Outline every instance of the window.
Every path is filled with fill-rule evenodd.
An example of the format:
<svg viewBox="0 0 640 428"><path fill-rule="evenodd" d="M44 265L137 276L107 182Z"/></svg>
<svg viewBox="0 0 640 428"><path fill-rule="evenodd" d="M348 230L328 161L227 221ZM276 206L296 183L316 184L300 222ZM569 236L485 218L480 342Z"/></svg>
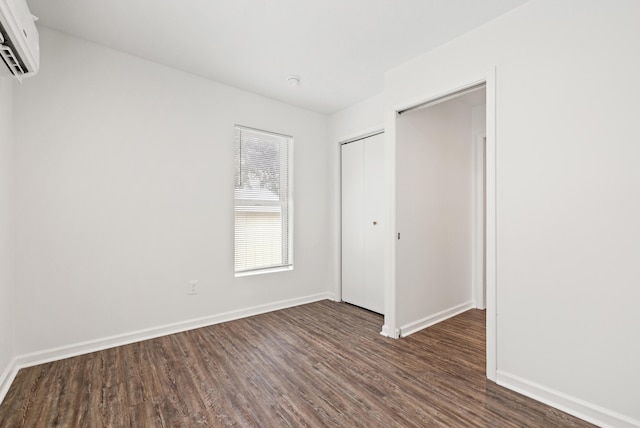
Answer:
<svg viewBox="0 0 640 428"><path fill-rule="evenodd" d="M234 147L235 163L235 274L292 268L292 247L291 170L290 166L293 141L292 137L236 126Z"/></svg>

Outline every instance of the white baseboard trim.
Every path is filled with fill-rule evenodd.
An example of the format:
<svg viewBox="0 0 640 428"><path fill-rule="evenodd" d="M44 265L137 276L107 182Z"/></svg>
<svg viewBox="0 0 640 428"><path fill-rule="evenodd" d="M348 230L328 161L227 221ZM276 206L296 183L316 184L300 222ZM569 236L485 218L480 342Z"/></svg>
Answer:
<svg viewBox="0 0 640 428"><path fill-rule="evenodd" d="M553 407L584 420L602 427L621 428L636 428L640 427L640 421L612 411L563 393L500 370L497 370L497 382L498 384Z"/></svg>
<svg viewBox="0 0 640 428"><path fill-rule="evenodd" d="M395 329L394 331L391 331L391 328L386 324L385 323L382 327L380 334L383 336L395 339L397 339L400 337L400 333L399 329Z"/></svg>
<svg viewBox="0 0 640 428"><path fill-rule="evenodd" d="M429 316L405 325L400 327L400 336L405 337L416 332L445 320L473 308L474 307L473 302L469 301Z"/></svg>
<svg viewBox="0 0 640 428"><path fill-rule="evenodd" d="M16 373L18 369L37 365L89 353L159 337L239 319L257 315L264 313L328 299L333 297L332 293L320 293L318 294L261 305L190 320L165 325L79 343L58 347L16 356L15 361Z"/></svg>
<svg viewBox="0 0 640 428"><path fill-rule="evenodd" d="M5 369L0 376L0 404L3 401L19 369L17 366L16 358L13 358Z"/></svg>

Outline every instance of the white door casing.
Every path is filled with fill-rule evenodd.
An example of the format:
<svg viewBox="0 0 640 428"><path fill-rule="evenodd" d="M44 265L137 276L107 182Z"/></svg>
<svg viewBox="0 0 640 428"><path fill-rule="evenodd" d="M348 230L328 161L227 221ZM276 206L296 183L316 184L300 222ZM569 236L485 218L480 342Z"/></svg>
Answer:
<svg viewBox="0 0 640 428"><path fill-rule="evenodd" d="M384 138L381 133L342 146L342 300L379 313L384 313L384 273L386 214L384 192Z"/></svg>

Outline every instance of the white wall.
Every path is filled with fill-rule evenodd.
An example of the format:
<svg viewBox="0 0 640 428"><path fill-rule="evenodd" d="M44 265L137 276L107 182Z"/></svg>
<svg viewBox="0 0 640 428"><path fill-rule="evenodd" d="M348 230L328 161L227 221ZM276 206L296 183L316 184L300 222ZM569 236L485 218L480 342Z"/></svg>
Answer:
<svg viewBox="0 0 640 428"><path fill-rule="evenodd" d="M362 101L350 107L335 113L329 117L328 124L329 140L328 144L329 158L329 172L331 179L332 227L330 235L332 254L329 260L328 270L331 274L334 284L332 291L335 296L340 296L341 292L341 224L341 166L340 143L382 129L384 124L384 101L383 94L381 93Z"/></svg>
<svg viewBox="0 0 640 428"><path fill-rule="evenodd" d="M399 310L397 319L403 336L414 330L472 306L471 270L472 178L472 107L457 100L451 100L428 108L406 113L398 118L396 128L397 191L396 196L397 232L401 233L401 238L397 243L397 261L396 300Z"/></svg>
<svg viewBox="0 0 640 428"><path fill-rule="evenodd" d="M49 30L41 27L41 71L15 89L17 249L17 352L22 354L130 332L280 302L327 297L331 278L326 270L330 247L325 235L330 225L330 211L326 117L193 76ZM234 123L294 136L294 271L233 278L233 129ZM187 296L187 281L199 279L199 295Z"/></svg>
<svg viewBox="0 0 640 428"><path fill-rule="evenodd" d="M496 66L497 220L497 299L498 381L608 426L640 426L640 343L638 339L640 288L637 283L640 276L640 168L640 129L636 124L640 113L640 56L635 55L640 34L640 2L629 0L611 2L534 0L473 32L386 74L385 90L387 125L395 123L392 109L440 94L478 79Z"/></svg>
<svg viewBox="0 0 640 428"><path fill-rule="evenodd" d="M0 401L3 395L3 381L8 374L6 371L14 355L14 328L15 324L14 301L15 267L14 261L15 241L14 225L13 180L14 167L13 154L14 149L13 138L12 89L12 81L7 77L0 77Z"/></svg>
<svg viewBox="0 0 640 428"><path fill-rule="evenodd" d="M380 130L384 125L384 94L380 93L345 109L335 113L329 117L329 130L330 140L339 142L358 137L369 132Z"/></svg>

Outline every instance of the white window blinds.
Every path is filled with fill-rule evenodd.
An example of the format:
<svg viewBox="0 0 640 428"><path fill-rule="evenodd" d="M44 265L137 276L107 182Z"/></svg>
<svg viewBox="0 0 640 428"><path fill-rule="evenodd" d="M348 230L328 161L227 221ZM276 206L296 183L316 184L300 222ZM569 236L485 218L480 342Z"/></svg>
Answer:
<svg viewBox="0 0 640 428"><path fill-rule="evenodd" d="M290 164L293 141L292 137L236 126L235 135L235 272L239 273L280 268L288 268L292 266L291 219L291 203Z"/></svg>

